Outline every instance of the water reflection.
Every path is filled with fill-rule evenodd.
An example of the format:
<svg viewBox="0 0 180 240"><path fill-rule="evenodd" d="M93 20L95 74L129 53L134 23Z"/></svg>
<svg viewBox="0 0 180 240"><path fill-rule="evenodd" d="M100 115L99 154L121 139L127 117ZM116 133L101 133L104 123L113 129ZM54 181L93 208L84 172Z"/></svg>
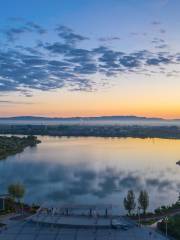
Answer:
<svg viewBox="0 0 180 240"><path fill-rule="evenodd" d="M64 138L42 137L42 143L36 148L28 148L23 153L10 157L4 161L0 161L0 187L2 191L6 189L9 183L20 181L24 183L27 189L27 192L25 201L41 203L45 201L54 202L65 202L98 203L98 202L118 204L122 208L122 200L128 189L133 189L136 193L145 188L149 191L151 199L151 208L155 207L161 204L169 204L177 199L180 186L180 181L179 177L180 169L175 163L180 153L179 147L180 141L174 140L159 140L153 141L138 139L113 139L85 138Z"/></svg>

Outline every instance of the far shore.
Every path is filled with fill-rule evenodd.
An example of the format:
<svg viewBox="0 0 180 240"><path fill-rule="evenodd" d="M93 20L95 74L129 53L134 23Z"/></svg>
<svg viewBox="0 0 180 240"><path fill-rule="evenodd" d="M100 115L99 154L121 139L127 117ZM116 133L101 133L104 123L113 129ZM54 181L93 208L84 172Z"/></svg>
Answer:
<svg viewBox="0 0 180 240"><path fill-rule="evenodd" d="M130 137L135 138L143 138L141 139L150 138L173 139L180 139L180 127L174 126L147 126L131 125L127 126L117 125L28 125L30 124L24 125L13 125L5 124L0 126L0 134L24 135L31 135L48 136L71 137L102 137L104 138L109 137L126 138Z"/></svg>

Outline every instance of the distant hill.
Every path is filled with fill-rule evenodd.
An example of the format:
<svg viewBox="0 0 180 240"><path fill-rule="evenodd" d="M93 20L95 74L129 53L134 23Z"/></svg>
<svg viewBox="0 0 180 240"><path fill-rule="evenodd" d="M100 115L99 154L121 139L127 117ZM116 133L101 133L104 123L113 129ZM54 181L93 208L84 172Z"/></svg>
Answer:
<svg viewBox="0 0 180 240"><path fill-rule="evenodd" d="M180 126L180 119L173 120L169 120L161 118L153 118L134 116L108 116L86 117L53 117L31 116L17 116L15 117L4 117L6 118L1 117L0 120L0 125L54 125L87 125L91 126L106 125L126 125L133 126L131 125L141 126L139 125L146 126Z"/></svg>
<svg viewBox="0 0 180 240"><path fill-rule="evenodd" d="M88 117L68 117L70 118L64 117L59 117L61 118L55 117L49 117L31 116L17 116L15 117L2 117L1 116L0 121L93 121L107 121L129 121L180 121L180 119L169 120L161 118L153 118L134 116L106 116Z"/></svg>

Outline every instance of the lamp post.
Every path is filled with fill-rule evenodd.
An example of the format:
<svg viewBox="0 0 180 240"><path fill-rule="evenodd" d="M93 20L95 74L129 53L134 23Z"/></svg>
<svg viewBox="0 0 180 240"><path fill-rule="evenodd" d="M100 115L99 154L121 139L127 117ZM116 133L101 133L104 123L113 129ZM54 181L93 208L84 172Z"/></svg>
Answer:
<svg viewBox="0 0 180 240"><path fill-rule="evenodd" d="M140 221L141 223L140 218L140 207L138 207L138 216L139 228L140 226Z"/></svg>
<svg viewBox="0 0 180 240"><path fill-rule="evenodd" d="M167 239L168 231L167 225L168 223L168 219L167 215L164 219L165 223L165 233Z"/></svg>

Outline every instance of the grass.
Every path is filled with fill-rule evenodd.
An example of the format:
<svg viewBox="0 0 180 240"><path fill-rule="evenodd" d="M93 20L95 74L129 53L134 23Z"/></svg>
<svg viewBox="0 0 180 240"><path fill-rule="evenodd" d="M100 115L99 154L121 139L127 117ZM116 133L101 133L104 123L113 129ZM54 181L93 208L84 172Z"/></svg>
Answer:
<svg viewBox="0 0 180 240"><path fill-rule="evenodd" d="M141 224L144 225L150 225L154 224L157 220L151 219L149 220L145 220L141 221Z"/></svg>

